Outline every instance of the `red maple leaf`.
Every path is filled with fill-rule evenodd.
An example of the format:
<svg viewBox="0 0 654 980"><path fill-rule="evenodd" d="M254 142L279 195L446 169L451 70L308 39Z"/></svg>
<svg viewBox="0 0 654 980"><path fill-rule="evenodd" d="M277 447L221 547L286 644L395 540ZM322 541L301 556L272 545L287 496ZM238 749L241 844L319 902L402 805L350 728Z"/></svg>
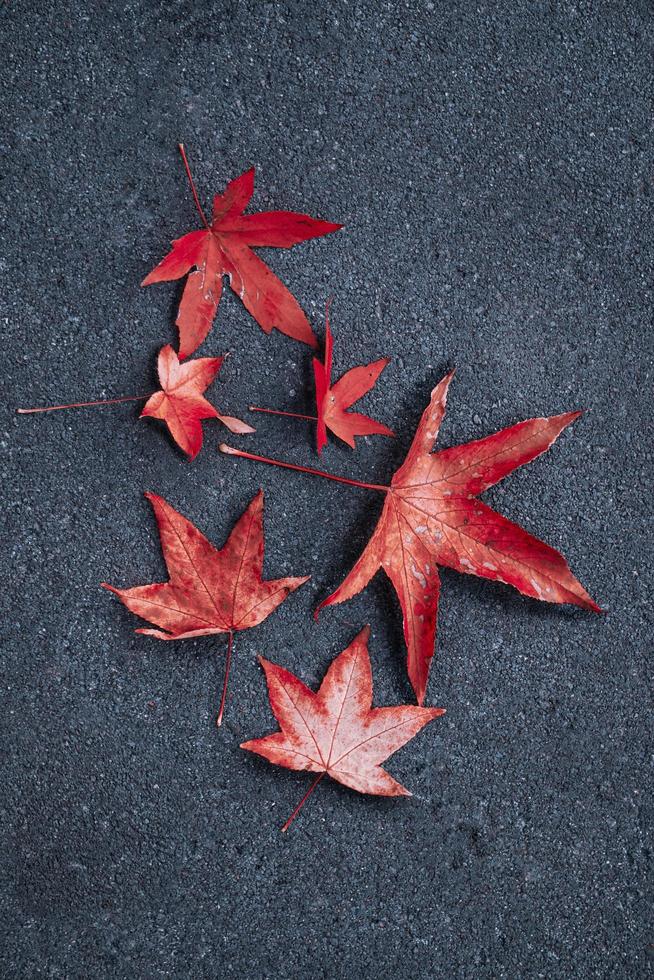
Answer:
<svg viewBox="0 0 654 980"><path fill-rule="evenodd" d="M214 418L219 420L231 431L238 434L254 433L254 429L240 419L221 414L202 394L213 381L223 362L223 357L193 359L181 365L172 346L168 345L161 349L158 359L158 374L162 390L153 393L142 410L141 417L150 417L162 420L166 423L173 438L184 452L193 460L202 448L203 436L201 423L203 419Z"/></svg>
<svg viewBox="0 0 654 980"><path fill-rule="evenodd" d="M120 589L102 582L103 587L116 594L127 608L160 629L139 628L136 632L169 641L226 633L229 637L223 693L217 723L221 724L227 689L234 633L254 627L264 620L296 589L310 577L290 577L267 581L262 580L264 549L263 524L264 495L260 490L235 525L224 547L218 550L185 518L160 497L149 492L145 495L152 504L158 524L162 550L170 578L168 582Z"/></svg>
<svg viewBox="0 0 654 980"><path fill-rule="evenodd" d="M355 449L355 437L374 434L395 436L391 429L361 413L346 411L373 387L390 359L383 358L365 365L354 367L341 376L335 384L331 384L333 341L328 314L326 318L325 363L314 357L313 362L318 417L317 432L317 450L319 454L327 443L327 429L351 447Z"/></svg>
<svg viewBox="0 0 654 980"><path fill-rule="evenodd" d="M317 450L320 455L327 442L327 429L351 447L355 449L355 437L376 434L394 437L394 432L383 424L361 413L347 411L374 386L390 359L385 358L350 369L332 386L331 381L333 342L327 309L326 321L325 358L324 363L317 358L313 358L317 416L310 416L288 411L250 406L251 411L287 416L317 422Z"/></svg>
<svg viewBox="0 0 654 980"><path fill-rule="evenodd" d="M565 427L582 413L576 412L525 421L479 440L435 453L431 452L445 411L446 395L453 374L447 375L432 392L430 404L424 412L405 461L395 473L389 486L364 483L269 459L221 445L222 452L320 475L351 485L384 492L385 503L377 525L366 548L344 581L317 609L345 601L362 591L380 568L386 572L398 596L403 614L408 673L419 704L423 703L434 646L440 583L438 565L511 585L525 595L553 603L570 603L596 612L601 610L575 578L562 555L479 501L478 495L518 468L546 451Z"/></svg>
<svg viewBox="0 0 654 980"><path fill-rule="evenodd" d="M173 438L180 447L193 460L202 447L203 436L201 423L203 419L216 418L236 434L244 434L256 432L254 428L237 418L220 413L202 394L213 381L223 362L223 357L193 359L181 365L172 346L168 345L160 350L158 358L158 371L161 390L148 394L30 408L17 408L19 414L44 413L79 408L108 406L134 401L146 401L140 416L159 419L165 422Z"/></svg>
<svg viewBox="0 0 654 980"><path fill-rule="evenodd" d="M172 250L142 282L143 286L158 282L176 280L189 273L176 320L180 335L179 356L184 359L195 351L210 331L222 293L222 276L228 276L231 287L264 331L269 334L275 328L295 339L315 347L317 343L307 318L295 298L264 262L252 251L253 247L288 248L296 244L340 229L342 225L313 218L307 215L288 211L274 211L248 215L243 214L253 194L255 169L251 169L229 183L225 191L214 196L212 224L208 223L200 204L183 148L180 144L181 151L195 201L205 229L189 233L173 242Z"/></svg>
<svg viewBox="0 0 654 980"><path fill-rule="evenodd" d="M370 631L366 626L345 650L333 660L318 691L314 693L290 672L260 657L266 676L271 707L282 731L243 743L240 748L259 754L272 763L294 770L318 773L317 777L282 829L285 831L325 774L358 792L386 796L411 796L410 792L383 769L380 764L411 739L430 721L444 713L444 709L407 706L372 708L372 677L367 645Z"/></svg>

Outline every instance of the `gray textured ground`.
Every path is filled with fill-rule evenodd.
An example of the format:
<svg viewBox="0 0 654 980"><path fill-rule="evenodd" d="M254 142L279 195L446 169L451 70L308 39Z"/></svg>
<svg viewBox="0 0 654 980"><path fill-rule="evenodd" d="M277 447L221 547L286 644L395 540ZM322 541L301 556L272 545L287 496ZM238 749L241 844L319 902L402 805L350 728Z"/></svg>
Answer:
<svg viewBox="0 0 654 980"><path fill-rule="evenodd" d="M3 816L3 977L643 977L654 968L651 921L651 547L652 9L647 2L503 2L274 4L15 3L0 12L4 91L2 469L4 497ZM416 793L409 801L379 801L325 782L287 836L278 828L307 787L307 779L244 755L237 744L272 727L256 652L283 663L312 685L361 624L370 620L377 704L409 699L397 602L381 576L360 598L311 621L311 611L346 572L374 525L380 502L361 492L219 457L220 427L210 422L202 455L190 466L155 423L138 421L135 407L17 418L13 406L148 391L160 344L173 341L178 285L138 288L172 238L198 225L175 145L186 141L204 201L249 164L259 168L255 206L296 208L346 223L341 234L267 256L321 329L323 303L333 293L337 370L379 355L394 359L366 407L398 430L398 440L371 439L354 454L334 444L322 459L335 472L384 481L402 458L430 388L451 364L458 367L441 444L476 438L526 417L583 407L590 410L549 453L488 494L491 503L562 550L607 616L541 606L501 587L444 572L438 646L428 697L449 712L398 755L389 768ZM219 544L260 484L266 494L268 574L312 573L314 579L256 631L238 636L228 722L219 733L211 726L221 678L223 642L213 638L164 646L133 633L137 621L97 583L136 584L164 575L154 523L142 490L159 491ZM267 339L231 295L202 353L234 352L212 394L224 410L243 415L249 403L310 407L309 350L277 334ZM314 463L309 431L298 423L262 419L247 447Z"/></svg>

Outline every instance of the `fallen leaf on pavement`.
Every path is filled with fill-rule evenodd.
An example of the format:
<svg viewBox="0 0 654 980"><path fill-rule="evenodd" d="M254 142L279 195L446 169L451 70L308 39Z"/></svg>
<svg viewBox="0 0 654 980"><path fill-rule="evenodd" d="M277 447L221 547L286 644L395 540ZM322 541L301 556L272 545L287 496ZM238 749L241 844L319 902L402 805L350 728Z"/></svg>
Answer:
<svg viewBox="0 0 654 980"><path fill-rule="evenodd" d="M325 775L361 793L389 796L411 796L410 792L383 769L380 764L410 740L430 721L444 713L444 709L407 706L372 708L372 677L368 651L369 627L365 627L345 650L334 659L318 691L314 693L290 672L260 657L266 676L271 707L280 727L279 732L243 743L240 748L259 754L272 763L294 770L309 771L318 774L307 792L283 827L284 832Z"/></svg>
<svg viewBox="0 0 654 980"><path fill-rule="evenodd" d="M227 659L223 691L217 724L222 722L228 682L234 633L256 626L268 617L291 593L308 580L308 576L264 581L262 577L264 552L263 519L264 494L260 490L237 522L222 550L215 548L194 525L175 510L161 497L151 493L145 493L153 507L158 524L162 549L169 575L169 582L122 589L103 583L103 587L116 594L129 610L160 628L156 629L139 628L136 632L169 641L228 633Z"/></svg>

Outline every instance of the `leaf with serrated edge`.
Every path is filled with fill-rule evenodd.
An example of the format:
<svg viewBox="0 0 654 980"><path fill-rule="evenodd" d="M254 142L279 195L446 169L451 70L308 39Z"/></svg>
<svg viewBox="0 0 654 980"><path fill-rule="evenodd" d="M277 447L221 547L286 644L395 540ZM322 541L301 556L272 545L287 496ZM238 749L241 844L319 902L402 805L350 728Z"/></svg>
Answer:
<svg viewBox="0 0 654 980"><path fill-rule="evenodd" d="M161 497L151 493L145 494L153 507L158 524L163 554L170 578L168 582L120 589L102 582L103 587L116 594L128 609L159 628L140 628L136 632L167 641L171 641L215 634L229 634L228 661L234 633L256 626L268 617L290 594L307 581L309 577L291 577L266 581L262 578L264 551L263 522L263 493L259 491L237 522L222 549L215 548L194 525L180 514Z"/></svg>
<svg viewBox="0 0 654 980"><path fill-rule="evenodd" d="M202 394L213 381L225 358L196 358L181 364L173 348L169 344L161 349L158 359L158 371L161 389L150 396L141 413L141 417L152 417L165 422L174 440L192 460L197 456L203 444L202 419L216 418L235 434L253 433L255 429L239 419L220 413Z"/></svg>
<svg viewBox="0 0 654 980"><path fill-rule="evenodd" d="M598 612L599 608L571 572L565 559L556 551L477 500L477 495L548 449L563 429L580 415L579 411L524 421L485 438L436 453L431 453L443 416L452 372L435 387L404 463L393 476L379 521L365 550L340 586L317 609L345 601L361 591L380 568L391 580L402 607L407 654L407 670L419 704L423 704L429 669L434 650L439 590L438 565L511 585L527 596L554 603L568 603Z"/></svg>
<svg viewBox="0 0 654 980"><path fill-rule="evenodd" d="M334 659L318 691L314 693L290 672L260 657L266 676L271 707L280 727L280 732L243 743L241 748L263 756L272 763L291 769L319 774L313 785L325 774L358 792L386 796L407 796L412 794L382 768L381 763L411 739L430 721L444 713L444 709L401 705L393 707L372 708L372 677L368 651L369 627L365 627L345 650ZM284 830L299 811L299 806L285 825Z"/></svg>
<svg viewBox="0 0 654 980"><path fill-rule="evenodd" d="M289 248L301 242L339 230L341 225L294 212L274 211L248 215L243 214L253 194L255 170L252 168L230 182L224 193L214 197L213 222L208 223L200 207L192 180L191 186L206 229L189 233L173 242L171 252L143 279L142 286L178 279L188 274L176 321L180 334L179 356L183 360L196 350L210 331L221 297L223 275L228 278L231 288L264 331L268 334L274 329L315 348L317 342L307 318L294 296L265 263L251 249L255 247Z"/></svg>

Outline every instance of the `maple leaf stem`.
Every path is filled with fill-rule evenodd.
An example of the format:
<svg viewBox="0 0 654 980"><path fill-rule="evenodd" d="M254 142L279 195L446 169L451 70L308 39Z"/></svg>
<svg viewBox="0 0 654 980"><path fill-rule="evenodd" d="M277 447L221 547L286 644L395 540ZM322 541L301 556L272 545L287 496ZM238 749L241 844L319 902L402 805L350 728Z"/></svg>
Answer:
<svg viewBox="0 0 654 980"><path fill-rule="evenodd" d="M205 215L200 203L190 168L183 143L179 143L178 148L181 155L197 209L203 223L208 230L210 230L210 226Z"/></svg>
<svg viewBox="0 0 654 980"><path fill-rule="evenodd" d="M386 493L390 490L389 486L373 484L330 474L322 470L281 461L236 449L221 442L218 449L223 453L240 457L247 459L322 477L332 481L360 488Z"/></svg>
<svg viewBox="0 0 654 980"><path fill-rule="evenodd" d="M278 410L253 406L249 406L249 411L283 416L295 418L308 421L313 421L317 422L318 420L316 416L308 415L287 411Z"/></svg>
<svg viewBox="0 0 654 980"><path fill-rule="evenodd" d="M228 644L226 657L225 672L221 700L216 723L217 728L221 726L225 707L231 663L233 643L233 631L229 631L229 635Z"/></svg>
<svg viewBox="0 0 654 980"><path fill-rule="evenodd" d="M290 816L281 829L281 833L285 833L294 819L298 814L325 775L327 775L325 771L319 773Z"/></svg>
<svg viewBox="0 0 654 980"><path fill-rule="evenodd" d="M152 392L144 395L132 396L127 396L111 399L104 399L93 401L55 405L53 406L26 408L17 408L16 411L19 414L42 413L59 410L106 405L111 405L126 402L140 400L146 400L151 396Z"/></svg>

